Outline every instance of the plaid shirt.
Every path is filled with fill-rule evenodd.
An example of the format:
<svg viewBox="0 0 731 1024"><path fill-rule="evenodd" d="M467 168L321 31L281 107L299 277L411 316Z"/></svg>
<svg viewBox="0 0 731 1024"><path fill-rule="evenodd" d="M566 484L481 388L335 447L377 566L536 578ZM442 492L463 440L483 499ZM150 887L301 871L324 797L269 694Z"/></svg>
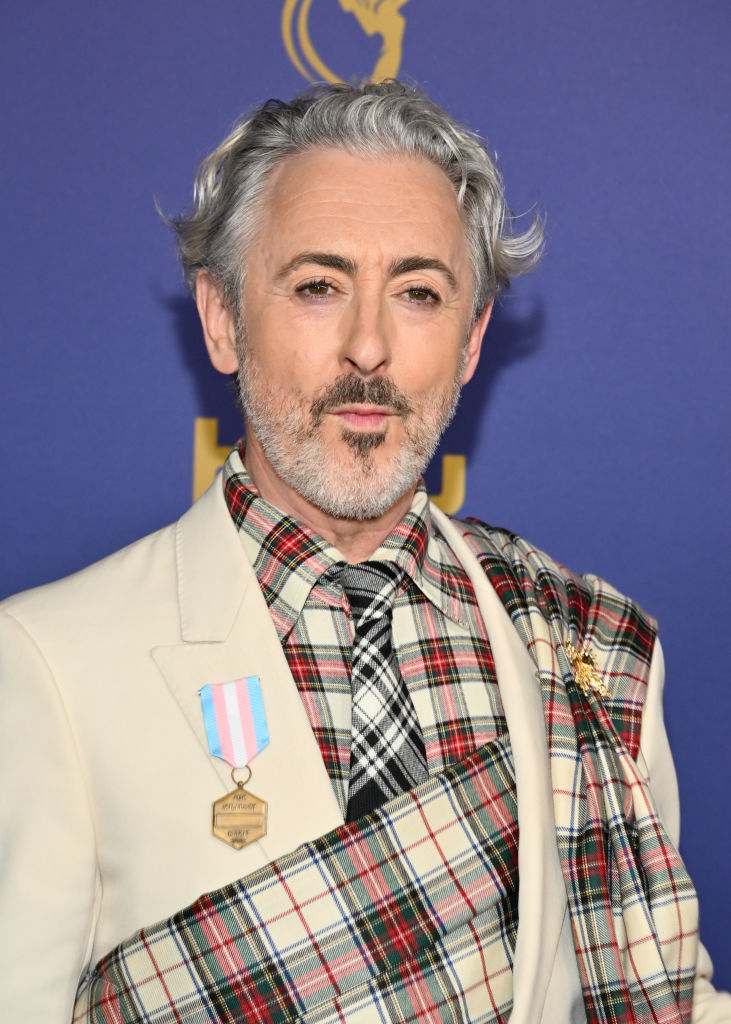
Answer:
<svg viewBox="0 0 731 1024"><path fill-rule="evenodd" d="M459 761L506 730L489 642L471 582L443 537L430 521L428 496L421 482L407 514L371 557L375 560L391 560L404 570L404 579L394 602L393 621L394 646L401 670L418 715L432 773ZM350 661L353 635L349 604L339 585L327 579L327 569L344 558L337 549L259 496L242 462L243 448L232 452L223 468L226 502L266 601L343 813L347 805L351 736Z"/></svg>
<svg viewBox="0 0 731 1024"><path fill-rule="evenodd" d="M135 934L100 962L78 998L73 1021L92 1024L167 1024L171 1021L276 1024L368 1024L372 1021L406 1022L468 1021L472 1024L503 1024L511 1016L513 955L517 905L517 795L509 736L504 736L369 814L304 845L239 881L204 896L169 919ZM693 887L655 812L647 783L635 761L656 626L639 608L596 577L571 575L519 538L477 523L450 524L438 517L465 566L476 556L533 660L542 694L552 783L557 846L565 884L588 1024L690 1024L697 938L697 905ZM566 649L586 644L600 680L613 691L610 699L581 689ZM553 963L556 948L550 943L545 953Z"/></svg>

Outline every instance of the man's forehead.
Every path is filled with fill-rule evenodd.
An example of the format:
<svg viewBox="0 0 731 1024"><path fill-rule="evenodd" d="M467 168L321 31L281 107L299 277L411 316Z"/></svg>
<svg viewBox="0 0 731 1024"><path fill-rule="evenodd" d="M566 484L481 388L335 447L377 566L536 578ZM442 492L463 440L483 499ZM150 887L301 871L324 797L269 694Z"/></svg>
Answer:
<svg viewBox="0 0 731 1024"><path fill-rule="evenodd" d="M364 202L379 199L386 205L396 197L380 190L381 183L391 180L415 197L421 195L425 201L442 202L460 214L455 190L444 171L425 157L401 153L389 154L363 154L336 147L314 147L300 153L292 154L281 161L271 176L265 201L266 205L291 202L311 196L335 201L348 193L351 184L352 199L361 198ZM368 187L372 181L374 188Z"/></svg>
<svg viewBox="0 0 731 1024"><path fill-rule="evenodd" d="M407 155L365 156L341 149L317 148L293 155L283 161L272 176L261 210L262 242L268 245L286 240L296 249L288 254L291 260L300 251L332 251L331 239L345 255L356 257L360 246L381 243L387 248L402 239L398 255L444 256L448 250L463 250L466 246L466 231L454 188L444 172L425 158Z"/></svg>

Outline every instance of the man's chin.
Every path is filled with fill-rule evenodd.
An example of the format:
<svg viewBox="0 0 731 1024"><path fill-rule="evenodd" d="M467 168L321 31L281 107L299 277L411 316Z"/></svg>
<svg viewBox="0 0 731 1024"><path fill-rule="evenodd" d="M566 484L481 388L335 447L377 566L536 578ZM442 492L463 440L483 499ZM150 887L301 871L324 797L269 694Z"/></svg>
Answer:
<svg viewBox="0 0 731 1024"><path fill-rule="evenodd" d="M379 518L400 501L406 493L412 491L421 474L423 468L420 461L404 457L404 452L389 456L383 432L369 432L349 431L348 445L336 450L309 450L303 445L296 466L281 467L280 474L286 482L310 503L332 517L344 520L368 521Z"/></svg>

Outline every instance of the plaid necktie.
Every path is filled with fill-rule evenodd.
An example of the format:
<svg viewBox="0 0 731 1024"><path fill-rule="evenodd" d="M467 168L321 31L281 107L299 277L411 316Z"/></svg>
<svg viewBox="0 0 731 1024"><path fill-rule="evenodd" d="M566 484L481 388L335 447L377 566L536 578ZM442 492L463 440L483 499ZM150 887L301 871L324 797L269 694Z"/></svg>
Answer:
<svg viewBox="0 0 731 1024"><path fill-rule="evenodd" d="M403 575L403 571L391 562L365 562L356 564L338 564L338 579L353 611L354 631L351 667L352 715L352 736L347 820L352 821L426 779L428 775L423 737L412 700L401 674L393 647L391 621L394 598Z"/></svg>

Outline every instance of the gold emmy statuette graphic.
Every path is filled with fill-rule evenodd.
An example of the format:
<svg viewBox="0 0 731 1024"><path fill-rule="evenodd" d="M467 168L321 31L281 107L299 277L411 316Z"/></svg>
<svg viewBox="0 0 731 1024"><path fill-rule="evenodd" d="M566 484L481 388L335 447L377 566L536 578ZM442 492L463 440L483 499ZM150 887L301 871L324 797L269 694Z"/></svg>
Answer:
<svg viewBox="0 0 731 1024"><path fill-rule="evenodd" d="M218 420L214 418L196 418L194 428L193 467L193 500L197 500L212 483L216 473L225 460L232 446L219 446L218 441ZM464 504L466 485L466 457L461 455L443 455L442 460L442 490L437 494L432 494L431 499L446 515L456 515Z"/></svg>
<svg viewBox="0 0 731 1024"><path fill-rule="evenodd" d="M354 15L364 33L370 36L376 35L382 38L381 52L369 80L374 81L397 77L400 68L402 53L402 43L406 21L399 11L409 0L338 0L341 10ZM324 80L335 83L346 80L326 65L314 48L309 32L309 17L312 6L316 2L318 13L328 15L326 8L333 8L336 0L285 0L281 23L283 41L289 58L302 75L310 81Z"/></svg>

